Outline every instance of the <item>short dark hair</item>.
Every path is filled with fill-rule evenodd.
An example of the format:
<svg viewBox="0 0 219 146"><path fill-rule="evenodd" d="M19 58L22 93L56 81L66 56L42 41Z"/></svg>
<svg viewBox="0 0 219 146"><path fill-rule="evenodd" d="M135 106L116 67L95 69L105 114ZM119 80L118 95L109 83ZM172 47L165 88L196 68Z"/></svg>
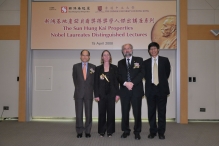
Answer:
<svg viewBox="0 0 219 146"><path fill-rule="evenodd" d="M150 51L151 47L155 47L159 50L160 47L158 43L156 42L151 42L148 46L148 52L151 57Z"/></svg>
<svg viewBox="0 0 219 146"><path fill-rule="evenodd" d="M148 46L148 51L149 51L151 47L157 47L155 48L160 49L160 47L158 43L156 42L151 42Z"/></svg>
<svg viewBox="0 0 219 146"><path fill-rule="evenodd" d="M80 55L82 55L83 51L87 51L90 57L90 52L87 50L85 49L81 51Z"/></svg>

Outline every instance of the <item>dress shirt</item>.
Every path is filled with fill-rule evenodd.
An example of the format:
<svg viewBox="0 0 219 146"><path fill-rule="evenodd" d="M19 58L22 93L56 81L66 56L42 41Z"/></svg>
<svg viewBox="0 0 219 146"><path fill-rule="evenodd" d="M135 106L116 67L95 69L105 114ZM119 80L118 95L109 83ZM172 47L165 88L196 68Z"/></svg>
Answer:
<svg viewBox="0 0 219 146"><path fill-rule="evenodd" d="M131 66L132 56L131 56L128 58L126 58L126 65L128 65L128 59L129 59L129 63Z"/></svg>

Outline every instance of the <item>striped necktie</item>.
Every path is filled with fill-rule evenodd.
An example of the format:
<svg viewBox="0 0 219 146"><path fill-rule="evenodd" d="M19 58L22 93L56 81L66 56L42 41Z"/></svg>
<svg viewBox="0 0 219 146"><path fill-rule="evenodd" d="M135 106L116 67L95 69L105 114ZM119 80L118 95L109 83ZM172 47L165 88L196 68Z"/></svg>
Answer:
<svg viewBox="0 0 219 146"><path fill-rule="evenodd" d="M130 68L131 66L129 60L131 59L127 59L128 63L127 61L127 81L130 82L131 81L130 72Z"/></svg>

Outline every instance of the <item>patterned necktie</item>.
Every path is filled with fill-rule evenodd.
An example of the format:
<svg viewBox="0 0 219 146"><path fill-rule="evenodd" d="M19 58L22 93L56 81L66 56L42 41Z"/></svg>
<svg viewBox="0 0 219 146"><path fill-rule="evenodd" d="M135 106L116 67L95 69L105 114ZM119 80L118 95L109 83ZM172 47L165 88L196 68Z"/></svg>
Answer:
<svg viewBox="0 0 219 146"><path fill-rule="evenodd" d="M158 76L158 67L156 61L158 59L154 59L153 73L153 81L155 85L158 85L159 81Z"/></svg>
<svg viewBox="0 0 219 146"><path fill-rule="evenodd" d="M127 61L127 81L130 82L131 81L130 72L130 65L131 67L129 60L131 59L127 59L128 63Z"/></svg>
<svg viewBox="0 0 219 146"><path fill-rule="evenodd" d="M84 63L83 66L83 72L84 80L86 80L86 63Z"/></svg>

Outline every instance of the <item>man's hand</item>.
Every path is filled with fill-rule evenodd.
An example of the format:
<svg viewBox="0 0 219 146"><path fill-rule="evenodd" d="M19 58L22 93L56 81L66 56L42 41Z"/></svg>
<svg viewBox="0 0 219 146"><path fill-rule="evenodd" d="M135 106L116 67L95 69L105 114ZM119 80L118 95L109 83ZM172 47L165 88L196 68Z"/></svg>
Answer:
<svg viewBox="0 0 219 146"><path fill-rule="evenodd" d="M128 89L128 90L132 90L134 84L131 82L126 82L125 85Z"/></svg>
<svg viewBox="0 0 219 146"><path fill-rule="evenodd" d="M117 95L115 99L116 102L118 102L118 101L120 98L121 97Z"/></svg>
<svg viewBox="0 0 219 146"><path fill-rule="evenodd" d="M98 97L96 97L94 98L96 102L100 101L100 98Z"/></svg>

